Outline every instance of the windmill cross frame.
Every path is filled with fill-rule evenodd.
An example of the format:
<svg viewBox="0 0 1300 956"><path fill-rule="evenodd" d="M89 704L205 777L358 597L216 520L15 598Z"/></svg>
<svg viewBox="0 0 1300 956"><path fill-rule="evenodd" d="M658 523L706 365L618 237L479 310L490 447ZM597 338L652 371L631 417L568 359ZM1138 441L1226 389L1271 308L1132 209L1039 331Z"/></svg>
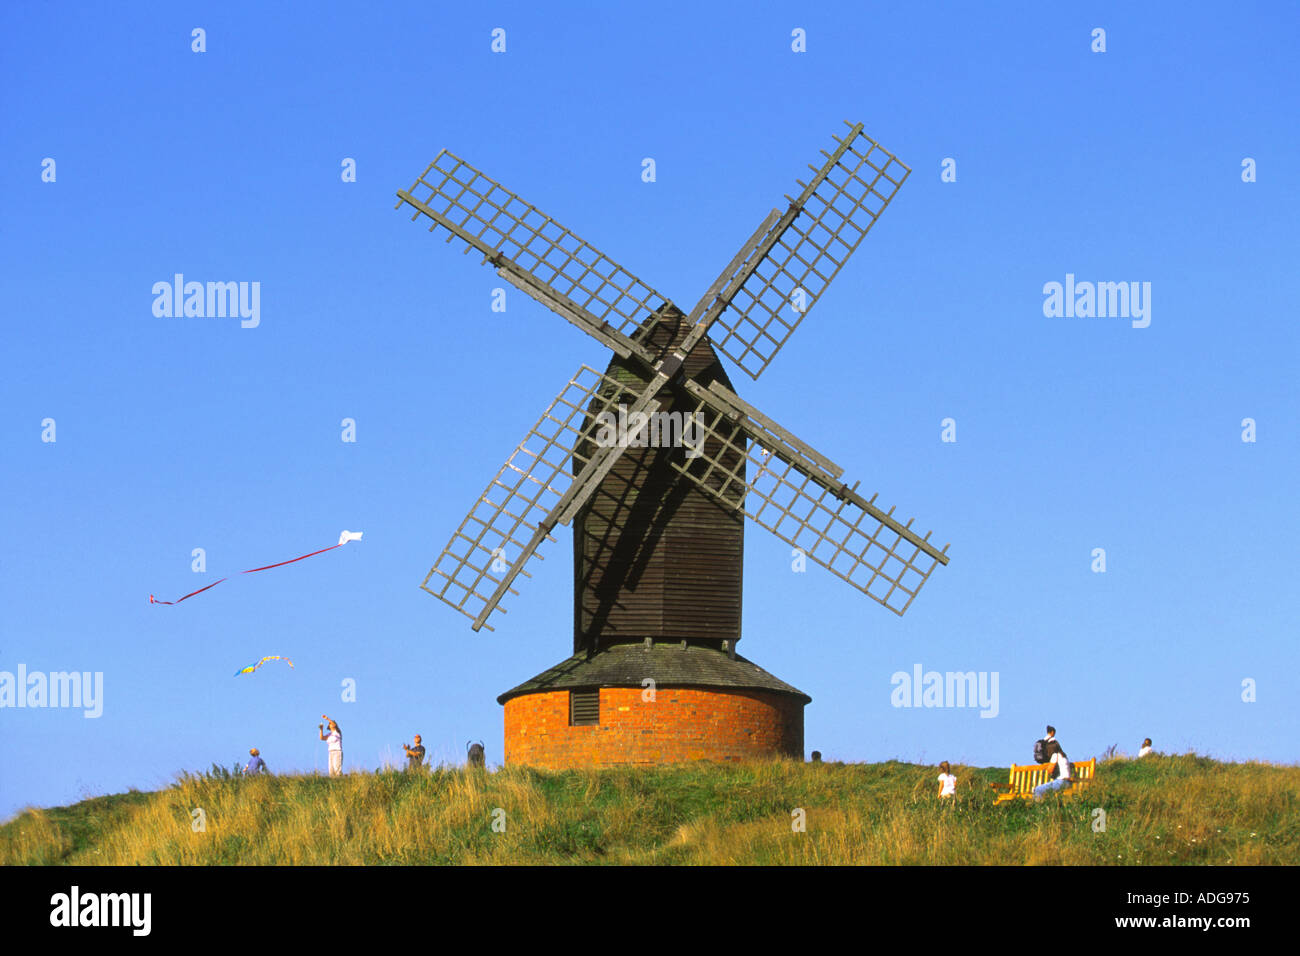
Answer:
<svg viewBox="0 0 1300 956"><path fill-rule="evenodd" d="M568 525L628 448L620 443L602 445L588 455L598 414L625 404L629 419L659 411L661 391L671 383L691 395L708 444L722 451L669 465L725 507L743 513L900 616L937 565L949 563L946 552L900 521L842 481L843 469L715 380L705 387L681 370L694 348L707 340L755 380L763 373L892 200L911 170L853 124L823 161L785 210L772 209L684 319L687 334L676 347L657 357L648 344L646 317L682 315L671 301L565 227L444 149L407 190L399 190L397 207L410 206L412 222L421 218L482 255L503 279L644 370L649 380L638 392L583 365L492 480L420 586L471 618L476 631L486 624L520 576L557 525ZM747 462L755 469L752 479L744 477Z"/></svg>

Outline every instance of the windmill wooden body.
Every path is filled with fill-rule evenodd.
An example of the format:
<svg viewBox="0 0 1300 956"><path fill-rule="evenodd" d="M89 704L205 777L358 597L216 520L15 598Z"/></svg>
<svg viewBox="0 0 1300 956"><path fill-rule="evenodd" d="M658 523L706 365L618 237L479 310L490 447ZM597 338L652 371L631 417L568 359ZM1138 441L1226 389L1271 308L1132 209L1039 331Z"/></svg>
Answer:
<svg viewBox="0 0 1300 956"><path fill-rule="evenodd" d="M603 374L583 365L536 423L472 508L421 585L468 617L477 631L497 612L558 525L574 525L574 655L497 698L505 705L505 761L555 766L740 758L775 753L802 756L805 695L736 653L741 634L744 516L901 616L946 552L845 483L841 467L737 396L717 352L755 379L761 375L896 194L910 170L863 133L860 124L850 128L783 211L774 208L689 313L504 187L444 149L397 203L482 255L501 277L611 348L615 355Z"/></svg>

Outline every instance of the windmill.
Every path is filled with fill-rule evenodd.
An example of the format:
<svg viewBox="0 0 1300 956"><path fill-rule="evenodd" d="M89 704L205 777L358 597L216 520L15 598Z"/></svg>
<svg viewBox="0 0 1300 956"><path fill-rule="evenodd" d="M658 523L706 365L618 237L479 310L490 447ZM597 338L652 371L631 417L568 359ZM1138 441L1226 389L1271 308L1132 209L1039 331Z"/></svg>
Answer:
<svg viewBox="0 0 1300 956"><path fill-rule="evenodd" d="M783 210L771 211L689 312L494 180L444 149L396 204L481 256L504 280L601 342L615 354L604 372L581 366L490 482L432 567L421 586L469 618L475 631L490 624L559 525L574 525L574 654L505 694L506 761L547 765L643 763L696 758L731 759L771 752L803 755L803 707L811 698L735 653L740 635L744 520L749 519L900 616L948 552L845 481L840 466L735 394L718 352L755 380L765 371L890 202L911 170L853 125L842 135Z"/></svg>

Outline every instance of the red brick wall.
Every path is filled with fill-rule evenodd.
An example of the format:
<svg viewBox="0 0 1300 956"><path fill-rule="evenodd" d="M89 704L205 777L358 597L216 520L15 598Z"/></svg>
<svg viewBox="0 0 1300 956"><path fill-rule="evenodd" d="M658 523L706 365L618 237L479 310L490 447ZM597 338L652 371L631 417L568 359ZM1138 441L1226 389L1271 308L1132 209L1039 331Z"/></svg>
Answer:
<svg viewBox="0 0 1300 956"><path fill-rule="evenodd" d="M568 690L521 695L505 702L505 762L547 768L625 764L653 764L698 760L733 760L772 755L803 757L803 702L797 698L765 691L728 691L658 688L654 702L642 701L642 688L605 688L600 690L600 725L570 727Z"/></svg>

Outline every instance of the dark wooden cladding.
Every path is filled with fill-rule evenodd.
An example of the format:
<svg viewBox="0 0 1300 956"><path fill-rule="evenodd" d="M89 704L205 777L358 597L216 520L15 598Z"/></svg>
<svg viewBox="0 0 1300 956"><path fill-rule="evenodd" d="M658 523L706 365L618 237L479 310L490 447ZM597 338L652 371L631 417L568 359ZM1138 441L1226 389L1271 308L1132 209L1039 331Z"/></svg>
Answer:
<svg viewBox="0 0 1300 956"><path fill-rule="evenodd" d="M574 518L575 598L575 652L646 639L701 642L716 646L741 638L741 612L744 515L714 500L667 465L668 456L685 456L685 447L632 447L620 457L585 508ZM649 317L634 337L662 355L682 340L687 330L681 313L672 308ZM731 389L731 384L706 338L688 358L682 371L705 388L714 379ZM635 361L614 358L605 374L629 386L628 403L649 382L649 373ZM659 395L663 410L687 415L696 405L685 391L671 384ZM739 453L725 459L729 468L743 465ZM721 453L721 442L705 446L711 456Z"/></svg>

